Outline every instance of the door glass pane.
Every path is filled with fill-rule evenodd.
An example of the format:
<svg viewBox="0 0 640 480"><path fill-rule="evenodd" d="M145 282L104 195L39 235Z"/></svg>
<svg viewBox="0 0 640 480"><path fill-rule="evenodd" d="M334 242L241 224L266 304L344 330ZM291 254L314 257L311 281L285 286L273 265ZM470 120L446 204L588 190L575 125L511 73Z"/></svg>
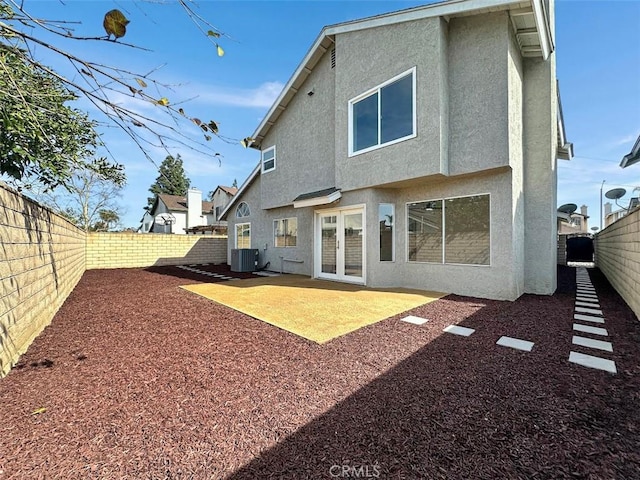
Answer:
<svg viewBox="0 0 640 480"><path fill-rule="evenodd" d="M336 274L337 272L336 242L337 226L337 217L334 215L330 215L321 217L321 227L322 231L321 248L322 267L321 268L322 273Z"/></svg>
<svg viewBox="0 0 640 480"><path fill-rule="evenodd" d="M345 269L344 274L347 276L362 277L363 267L363 242L362 213L355 213L351 214L344 214L344 255Z"/></svg>

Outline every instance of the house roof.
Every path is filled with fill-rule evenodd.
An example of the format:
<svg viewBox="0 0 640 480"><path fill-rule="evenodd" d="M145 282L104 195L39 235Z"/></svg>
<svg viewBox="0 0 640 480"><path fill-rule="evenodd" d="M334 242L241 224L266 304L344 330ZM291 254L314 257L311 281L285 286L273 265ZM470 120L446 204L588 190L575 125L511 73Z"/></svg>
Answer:
<svg viewBox="0 0 640 480"><path fill-rule="evenodd" d="M434 17L448 17L503 10L509 10L515 33L523 56L541 56L545 61L554 49L548 17L543 0L451 0L412 8L324 27L309 50L252 136L254 140L250 147L261 150L263 139L296 94L322 57L333 46L335 36L339 34Z"/></svg>
<svg viewBox="0 0 640 480"><path fill-rule="evenodd" d="M636 163L640 162L640 135L639 135L630 153L624 156L621 162L620 167L625 168Z"/></svg>
<svg viewBox="0 0 640 480"><path fill-rule="evenodd" d="M234 195L237 193L238 189L239 188L234 187L231 187L220 185L215 189L217 190L219 189L233 196Z"/></svg>
<svg viewBox="0 0 640 480"><path fill-rule="evenodd" d="M187 204L187 200L186 196L182 196L165 194L159 194L150 212L155 212L159 201L162 201L165 205L168 211L173 212L188 212ZM208 213L212 211L214 202L202 201L202 213Z"/></svg>

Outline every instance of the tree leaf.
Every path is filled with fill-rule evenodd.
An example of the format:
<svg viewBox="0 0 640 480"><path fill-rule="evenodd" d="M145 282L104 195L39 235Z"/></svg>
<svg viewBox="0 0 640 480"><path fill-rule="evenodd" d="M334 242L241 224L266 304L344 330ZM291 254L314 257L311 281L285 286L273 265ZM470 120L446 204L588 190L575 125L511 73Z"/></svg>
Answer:
<svg viewBox="0 0 640 480"><path fill-rule="evenodd" d="M200 123L200 127L203 131L208 132L209 130L208 126L206 124L202 123L201 125Z"/></svg>
<svg viewBox="0 0 640 480"><path fill-rule="evenodd" d="M147 87L147 85L145 81L139 78L135 78L136 82L138 83L140 87L145 88Z"/></svg>
<svg viewBox="0 0 640 480"><path fill-rule="evenodd" d="M217 135L218 132L218 127L216 122L212 121L211 120L208 124L210 131Z"/></svg>
<svg viewBox="0 0 640 480"><path fill-rule="evenodd" d="M137 127L143 127L144 125L140 122L134 120L133 122L132 120L132 124Z"/></svg>
<svg viewBox="0 0 640 480"><path fill-rule="evenodd" d="M203 123L202 122L200 119L193 117L195 118L191 118L191 121L198 126L199 126Z"/></svg>
<svg viewBox="0 0 640 480"><path fill-rule="evenodd" d="M38 408L32 412L32 415L37 415L43 413L47 410L46 407L42 407Z"/></svg>
<svg viewBox="0 0 640 480"><path fill-rule="evenodd" d="M217 45L217 52L218 56L222 57L225 53L221 46Z"/></svg>
<svg viewBox="0 0 640 480"><path fill-rule="evenodd" d="M85 69L81 69L81 73L82 73L88 76L93 77L95 76L89 71Z"/></svg>
<svg viewBox="0 0 640 480"><path fill-rule="evenodd" d="M169 105L169 101L166 97L162 97L162 98L156 101L157 104L163 106L167 106Z"/></svg>
<svg viewBox="0 0 640 480"><path fill-rule="evenodd" d="M248 148L254 141L255 140L251 137L245 137L240 143L244 148Z"/></svg>
<svg viewBox="0 0 640 480"><path fill-rule="evenodd" d="M129 22L121 11L117 9L113 9L105 14L103 22L103 26L105 30L109 37L113 34L116 39L125 36L126 32L126 26Z"/></svg>
<svg viewBox="0 0 640 480"><path fill-rule="evenodd" d="M214 31L210 30L208 30L207 35L212 37L219 38L220 36L220 34Z"/></svg>
<svg viewBox="0 0 640 480"><path fill-rule="evenodd" d="M183 117L185 114L185 112L183 108L179 108L178 110L179 114L181 114Z"/></svg>
<svg viewBox="0 0 640 480"><path fill-rule="evenodd" d="M204 137L206 141L209 141L213 138L209 135L204 135Z"/></svg>
<svg viewBox="0 0 640 480"><path fill-rule="evenodd" d="M129 89L132 94L133 95L134 95L139 92L133 87L132 86L128 86Z"/></svg>

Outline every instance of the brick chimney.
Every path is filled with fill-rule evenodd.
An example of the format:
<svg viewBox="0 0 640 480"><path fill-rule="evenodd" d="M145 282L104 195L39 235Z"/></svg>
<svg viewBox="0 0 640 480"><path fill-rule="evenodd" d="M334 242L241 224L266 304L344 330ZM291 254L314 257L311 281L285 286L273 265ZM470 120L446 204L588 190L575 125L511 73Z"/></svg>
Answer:
<svg viewBox="0 0 640 480"><path fill-rule="evenodd" d="M187 193L187 206L188 210L187 215L187 221L186 228L190 228L195 226L202 225L202 192L199 190L194 188L190 188Z"/></svg>

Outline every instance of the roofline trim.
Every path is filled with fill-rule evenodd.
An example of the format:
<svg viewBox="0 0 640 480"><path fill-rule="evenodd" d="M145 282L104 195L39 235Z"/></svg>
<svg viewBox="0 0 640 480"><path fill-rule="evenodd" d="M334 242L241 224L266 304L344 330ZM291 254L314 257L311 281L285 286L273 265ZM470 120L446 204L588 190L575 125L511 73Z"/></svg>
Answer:
<svg viewBox="0 0 640 480"><path fill-rule="evenodd" d="M261 169L261 161L257 165L240 187L236 193L231 199L227 205L223 210L218 217L219 220L223 218L244 192L253 181L258 174L260 173Z"/></svg>

